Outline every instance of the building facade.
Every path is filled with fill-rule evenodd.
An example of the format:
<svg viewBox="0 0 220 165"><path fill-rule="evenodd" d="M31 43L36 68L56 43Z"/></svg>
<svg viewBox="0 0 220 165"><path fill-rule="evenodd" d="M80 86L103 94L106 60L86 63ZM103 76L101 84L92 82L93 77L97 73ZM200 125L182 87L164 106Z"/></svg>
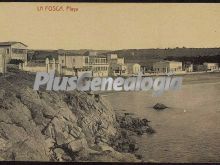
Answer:
<svg viewBox="0 0 220 165"><path fill-rule="evenodd" d="M205 67L207 71L214 71L219 70L219 66L218 63L206 63L208 62L202 64L205 66Z"/></svg>
<svg viewBox="0 0 220 165"><path fill-rule="evenodd" d="M48 58L47 57L45 61L37 62L39 63L33 62L29 62L31 61L27 62L25 61L24 63L20 63L19 65L19 69L26 71L35 73L36 72L45 72L49 73L51 71L55 71L56 74L59 75L62 73L62 69L60 64L59 61L54 59L54 58L51 60ZM68 75L67 73L66 75ZM69 75L71 75L70 73Z"/></svg>
<svg viewBox="0 0 220 165"><path fill-rule="evenodd" d="M77 68L75 69L85 68L89 66L89 64L88 57L80 55L59 55L58 58L59 62L61 65L62 66L68 68Z"/></svg>
<svg viewBox="0 0 220 165"><path fill-rule="evenodd" d="M183 72L182 67L182 62L172 61L158 61L160 62L156 62L153 64L153 68L154 72L159 73L168 73L170 72L175 73L181 73Z"/></svg>
<svg viewBox="0 0 220 165"><path fill-rule="evenodd" d="M107 77L108 75L108 73L109 65L107 61L107 57L106 56L98 55L99 56L95 55L91 55L93 56L88 56L89 66L91 68L92 74L94 77Z"/></svg>
<svg viewBox="0 0 220 165"><path fill-rule="evenodd" d="M124 58L120 58L116 55L118 54L109 54L108 53L107 58L109 65L109 75L114 76L122 75L126 74L126 70L127 70L126 66L124 62Z"/></svg>
<svg viewBox="0 0 220 165"><path fill-rule="evenodd" d="M5 73L6 72L6 68L5 55L5 50L0 48L0 73Z"/></svg>
<svg viewBox="0 0 220 165"><path fill-rule="evenodd" d="M136 63L128 63L126 64L127 66L127 72L128 74L137 75L141 72L141 68L140 64Z"/></svg>
<svg viewBox="0 0 220 165"><path fill-rule="evenodd" d="M1 49L5 49L6 61L9 62L11 60L16 60L27 61L27 45L24 44L20 42L0 42L0 47Z"/></svg>
<svg viewBox="0 0 220 165"><path fill-rule="evenodd" d="M24 62L27 61L27 46L24 44L20 42L0 42L0 73L5 73L7 72L6 65L12 60L20 60Z"/></svg>
<svg viewBox="0 0 220 165"><path fill-rule="evenodd" d="M187 72L193 72L193 64L189 62L185 63L183 66L183 70L185 70Z"/></svg>
<svg viewBox="0 0 220 165"><path fill-rule="evenodd" d="M61 54L58 56L58 60L61 65L61 74L65 75L70 74L78 76L83 73L86 72L91 72L94 77L100 76L101 77L107 77L108 75L108 71L109 65L107 61L107 57L102 55L97 55L97 53L95 52L87 52L82 55L69 53L70 54Z"/></svg>

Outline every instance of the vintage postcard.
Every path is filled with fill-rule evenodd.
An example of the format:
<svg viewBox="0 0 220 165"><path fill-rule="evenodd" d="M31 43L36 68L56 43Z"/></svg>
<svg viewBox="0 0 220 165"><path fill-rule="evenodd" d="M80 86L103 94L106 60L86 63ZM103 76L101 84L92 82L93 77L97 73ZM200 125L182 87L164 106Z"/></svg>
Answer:
<svg viewBox="0 0 220 165"><path fill-rule="evenodd" d="M220 4L139 3L95 3L33 2L29 3L1 2L0 7L0 155L0 161L73 162L113 162L178 163L215 163L220 162L220 19Z"/></svg>

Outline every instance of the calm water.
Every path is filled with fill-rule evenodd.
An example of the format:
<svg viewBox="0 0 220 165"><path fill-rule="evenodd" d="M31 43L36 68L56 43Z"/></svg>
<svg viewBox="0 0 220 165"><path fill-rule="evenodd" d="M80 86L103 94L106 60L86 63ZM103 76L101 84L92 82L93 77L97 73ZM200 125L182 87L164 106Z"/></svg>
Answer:
<svg viewBox="0 0 220 165"><path fill-rule="evenodd" d="M142 118L146 118L151 121L151 126L155 129L157 133L150 135L146 135L137 138L140 148L138 152L142 154L145 161L172 162L220 162L220 96L219 98L220 90L220 83L212 81L215 83L196 83L184 85L180 91L173 91L165 92L161 97L153 97L151 92L133 92L109 93L106 98L112 103L113 108L117 111L124 111L133 113ZM170 108L163 111L156 111L151 108L158 102L164 104Z"/></svg>

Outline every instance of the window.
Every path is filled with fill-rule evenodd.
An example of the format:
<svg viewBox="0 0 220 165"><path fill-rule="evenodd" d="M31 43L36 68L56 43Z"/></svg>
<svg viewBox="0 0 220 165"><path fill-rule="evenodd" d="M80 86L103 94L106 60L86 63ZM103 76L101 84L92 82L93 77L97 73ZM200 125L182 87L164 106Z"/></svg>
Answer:
<svg viewBox="0 0 220 165"><path fill-rule="evenodd" d="M9 48L6 49L6 54L9 54Z"/></svg>
<svg viewBox="0 0 220 165"><path fill-rule="evenodd" d="M89 58L87 57L85 57L85 63L88 64L89 62Z"/></svg>
<svg viewBox="0 0 220 165"><path fill-rule="evenodd" d="M12 53L15 54L25 54L26 52L26 50L22 49L20 49L12 48Z"/></svg>

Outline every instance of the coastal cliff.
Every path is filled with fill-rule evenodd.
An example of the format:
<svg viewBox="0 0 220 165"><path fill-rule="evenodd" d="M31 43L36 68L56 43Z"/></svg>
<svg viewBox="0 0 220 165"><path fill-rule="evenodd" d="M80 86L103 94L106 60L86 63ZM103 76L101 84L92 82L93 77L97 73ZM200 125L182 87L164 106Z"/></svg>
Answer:
<svg viewBox="0 0 220 165"><path fill-rule="evenodd" d="M113 144L116 139L120 139L121 133L120 124L117 122L115 113L107 101L102 98L101 96L78 91L66 92L45 91L44 88L38 91L34 91L33 86L35 75L15 70L4 77L0 77L0 136L0 160L33 161L128 161L132 162L139 161L132 153L119 152Z"/></svg>

